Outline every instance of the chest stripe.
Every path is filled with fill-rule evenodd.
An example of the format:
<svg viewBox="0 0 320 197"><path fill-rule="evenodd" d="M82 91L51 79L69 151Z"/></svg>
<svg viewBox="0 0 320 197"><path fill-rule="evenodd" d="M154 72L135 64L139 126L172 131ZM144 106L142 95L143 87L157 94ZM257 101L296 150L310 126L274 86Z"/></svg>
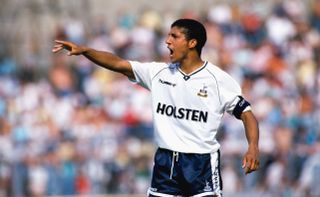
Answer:
<svg viewBox="0 0 320 197"><path fill-rule="evenodd" d="M207 70L209 74L211 74L214 79L216 83L217 91L218 93L219 103L222 104L221 97L221 96L218 83L217 79L213 73L208 69L205 70Z"/></svg>

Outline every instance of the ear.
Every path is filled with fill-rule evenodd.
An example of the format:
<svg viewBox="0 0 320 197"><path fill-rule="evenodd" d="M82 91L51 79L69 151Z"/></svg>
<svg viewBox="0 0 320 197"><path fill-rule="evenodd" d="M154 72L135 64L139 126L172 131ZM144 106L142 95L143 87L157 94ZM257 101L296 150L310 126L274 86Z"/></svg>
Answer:
<svg viewBox="0 0 320 197"><path fill-rule="evenodd" d="M195 39L191 39L188 44L190 49L193 48L195 48L197 44L197 40Z"/></svg>

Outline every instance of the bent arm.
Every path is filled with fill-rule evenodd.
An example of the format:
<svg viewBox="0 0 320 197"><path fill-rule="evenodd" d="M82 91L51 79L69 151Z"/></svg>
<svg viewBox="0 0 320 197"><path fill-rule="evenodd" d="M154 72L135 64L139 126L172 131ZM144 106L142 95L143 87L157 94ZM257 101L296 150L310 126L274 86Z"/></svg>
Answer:
<svg viewBox="0 0 320 197"><path fill-rule="evenodd" d="M256 170L259 168L259 149L258 145L259 139L259 132L258 123L254 115L251 111L247 111L242 113L240 117L244 125L246 137L248 142L248 149L243 159L242 166L245 170L246 174Z"/></svg>
<svg viewBox="0 0 320 197"><path fill-rule="evenodd" d="M77 45L71 42L56 40L55 39L55 44L52 50L52 52L56 53L64 49L69 50L68 55L83 55L91 61L96 64L102 67L115 72L121 73L132 79L134 78L134 74L131 65L128 61L121 58L109 52L99 51L88 47L82 46Z"/></svg>

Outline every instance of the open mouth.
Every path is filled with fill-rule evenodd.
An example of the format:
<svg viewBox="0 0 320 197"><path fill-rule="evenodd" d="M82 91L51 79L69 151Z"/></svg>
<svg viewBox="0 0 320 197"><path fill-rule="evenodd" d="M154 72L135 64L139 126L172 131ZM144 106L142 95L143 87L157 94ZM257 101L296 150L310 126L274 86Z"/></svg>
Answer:
<svg viewBox="0 0 320 197"><path fill-rule="evenodd" d="M170 55L171 56L172 56L174 51L172 51L174 50L168 47Z"/></svg>

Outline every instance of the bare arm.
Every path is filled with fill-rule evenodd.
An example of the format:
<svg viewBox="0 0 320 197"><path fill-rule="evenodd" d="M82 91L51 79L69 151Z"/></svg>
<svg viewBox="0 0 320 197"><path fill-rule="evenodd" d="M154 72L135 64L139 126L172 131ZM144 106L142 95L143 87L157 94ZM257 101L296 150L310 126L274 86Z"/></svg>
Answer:
<svg viewBox="0 0 320 197"><path fill-rule="evenodd" d="M256 170L259 168L259 149L258 145L259 137L259 132L258 123L255 117L251 111L246 111L248 112L243 112L241 115L241 119L243 123L245 128L245 132L248 143L248 149L244 156L242 163L242 168L244 168L246 174Z"/></svg>
<svg viewBox="0 0 320 197"><path fill-rule="evenodd" d="M108 52L98 51L94 49L83 46L80 46L75 44L71 42L63 41L59 40L55 40L55 44L52 50L52 52L56 53L64 49L69 50L68 55L83 55L90 60L96 64L104 68L117 72L121 73L125 75L130 78L134 78L134 76L131 65L128 61L121 58L113 54Z"/></svg>

